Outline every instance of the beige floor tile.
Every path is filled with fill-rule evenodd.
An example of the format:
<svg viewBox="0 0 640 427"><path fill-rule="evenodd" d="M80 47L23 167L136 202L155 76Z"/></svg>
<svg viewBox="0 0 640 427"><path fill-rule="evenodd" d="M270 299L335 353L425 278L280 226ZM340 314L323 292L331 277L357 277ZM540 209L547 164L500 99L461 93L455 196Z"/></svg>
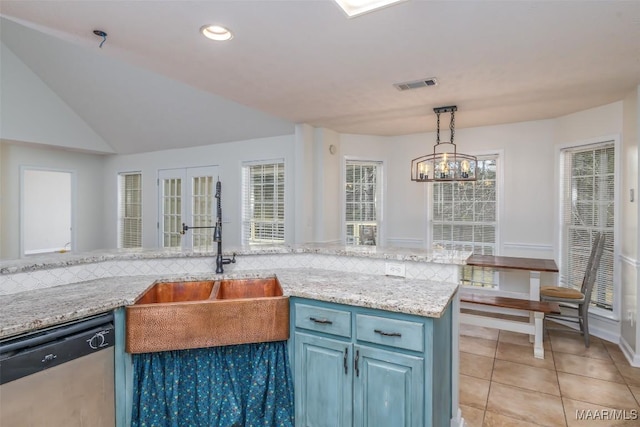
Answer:
<svg viewBox="0 0 640 427"><path fill-rule="evenodd" d="M460 352L460 373L466 375L486 380L490 380L492 374L494 361L495 359L491 357L482 356L470 353Z"/></svg>
<svg viewBox="0 0 640 427"><path fill-rule="evenodd" d="M565 353L554 352L553 355L557 372L564 372L603 380L616 382L625 384L625 380L612 360L597 359Z"/></svg>
<svg viewBox="0 0 640 427"><path fill-rule="evenodd" d="M460 351L488 357L495 357L496 351L497 341L473 337L465 336L460 336L459 345Z"/></svg>
<svg viewBox="0 0 640 427"><path fill-rule="evenodd" d="M640 386L640 368L636 368L631 366L625 361L624 363L616 364L617 367L624 379L627 384L633 386Z"/></svg>
<svg viewBox="0 0 640 427"><path fill-rule="evenodd" d="M615 363L624 364L628 364L628 361L623 352L617 344L602 340L607 351L612 359Z"/></svg>
<svg viewBox="0 0 640 427"><path fill-rule="evenodd" d="M640 387L636 386L629 386L629 387L637 402L640 406Z"/></svg>
<svg viewBox="0 0 640 427"><path fill-rule="evenodd" d="M498 340L501 342L506 342L514 344L523 345L531 345L529 339L529 335L525 334L508 331L500 331ZM543 342L543 348L547 351L551 350L550 342L546 338Z"/></svg>
<svg viewBox="0 0 640 427"><path fill-rule="evenodd" d="M513 418L498 414L493 412L487 411L485 415L483 427L539 427L539 424L530 423L522 420Z"/></svg>
<svg viewBox="0 0 640 427"><path fill-rule="evenodd" d="M486 406L490 383L490 381L477 378L465 375L460 375L460 404L484 410Z"/></svg>
<svg viewBox="0 0 640 427"><path fill-rule="evenodd" d="M564 411L560 397L501 384L494 382L491 385L487 407L487 411L535 424L551 427L564 426L565 422Z"/></svg>
<svg viewBox="0 0 640 427"><path fill-rule="evenodd" d="M503 360L496 360L495 363L492 378L492 384L497 382L503 384L510 385L534 391L560 396L560 391L557 379L556 372L547 369L530 366Z"/></svg>
<svg viewBox="0 0 640 427"><path fill-rule="evenodd" d="M593 336L590 343L590 347L585 347L582 336L577 334L550 332L550 338L552 351L572 354L587 357L609 360L611 359L601 340Z"/></svg>
<svg viewBox="0 0 640 427"><path fill-rule="evenodd" d="M493 328L489 328L472 325L466 324L460 324L460 335L468 336L490 340L496 341L498 338L499 330Z"/></svg>
<svg viewBox="0 0 640 427"><path fill-rule="evenodd" d="M637 407L618 410L584 402L563 398L563 403L568 427L606 427L633 426L637 427L640 423L639 413Z"/></svg>
<svg viewBox="0 0 640 427"><path fill-rule="evenodd" d="M603 406L621 409L625 409L633 407L637 404L633 395L626 385L562 372L558 372L558 379L560 386L562 397Z"/></svg>
<svg viewBox="0 0 640 427"><path fill-rule="evenodd" d="M498 341L498 344L496 354L496 359L506 360L552 370L554 369L554 364L553 357L551 352L545 352L545 359L538 359L533 356L533 345L525 346L504 342Z"/></svg>
<svg viewBox="0 0 640 427"><path fill-rule="evenodd" d="M464 419L466 427L483 427L484 410L479 409L464 405L460 405L461 412Z"/></svg>

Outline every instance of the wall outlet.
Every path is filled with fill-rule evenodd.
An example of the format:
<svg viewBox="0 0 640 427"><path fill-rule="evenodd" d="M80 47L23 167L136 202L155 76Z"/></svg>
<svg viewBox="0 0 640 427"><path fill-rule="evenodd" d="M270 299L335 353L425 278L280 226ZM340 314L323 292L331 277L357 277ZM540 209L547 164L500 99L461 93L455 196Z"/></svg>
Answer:
<svg viewBox="0 0 640 427"><path fill-rule="evenodd" d="M390 276L406 277L405 265L402 263L385 262L385 275Z"/></svg>

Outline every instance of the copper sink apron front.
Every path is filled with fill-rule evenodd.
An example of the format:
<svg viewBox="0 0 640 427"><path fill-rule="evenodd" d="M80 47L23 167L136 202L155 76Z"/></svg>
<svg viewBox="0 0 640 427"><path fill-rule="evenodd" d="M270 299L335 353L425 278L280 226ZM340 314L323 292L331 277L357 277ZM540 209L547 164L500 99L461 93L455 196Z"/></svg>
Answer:
<svg viewBox="0 0 640 427"><path fill-rule="evenodd" d="M191 293L192 297L184 297L185 293L181 290L164 293L165 297L158 297L157 290L152 288L152 298L147 291L135 304L126 307L126 329L125 350L129 353L142 353L263 342L287 340L289 336L289 297L283 295L276 278L270 279L242 279L215 281L207 299L202 289ZM183 282L196 283L198 287L203 288L204 282Z"/></svg>

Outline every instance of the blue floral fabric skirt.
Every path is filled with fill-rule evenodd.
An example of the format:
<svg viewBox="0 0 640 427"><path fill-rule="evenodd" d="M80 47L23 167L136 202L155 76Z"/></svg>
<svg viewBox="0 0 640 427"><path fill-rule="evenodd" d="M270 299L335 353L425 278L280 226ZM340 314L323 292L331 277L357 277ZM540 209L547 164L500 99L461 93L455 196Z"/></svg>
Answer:
<svg viewBox="0 0 640 427"><path fill-rule="evenodd" d="M257 427L294 426L293 383L290 370L286 341L139 354L133 355L134 373L132 427L210 427L253 426Z"/></svg>

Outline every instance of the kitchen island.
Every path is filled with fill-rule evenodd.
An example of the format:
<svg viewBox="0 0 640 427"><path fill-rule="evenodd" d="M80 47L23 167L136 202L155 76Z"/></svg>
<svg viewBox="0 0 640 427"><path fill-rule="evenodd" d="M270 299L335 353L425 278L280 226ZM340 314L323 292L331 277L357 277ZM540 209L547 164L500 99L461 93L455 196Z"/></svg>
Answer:
<svg viewBox="0 0 640 427"><path fill-rule="evenodd" d="M451 356L446 367L433 366L428 369L446 369L451 386L447 397L437 405L446 403L447 409L434 406L431 400L425 407L441 410L452 418L453 425L461 425L462 421L457 408L457 270L469 253L421 252L402 250L352 250L342 247L307 247L303 248L266 248L238 253L238 263L221 276L201 269L213 268L211 255L154 251L120 251L52 257L46 259L0 264L0 294L0 303L4 307L0 314L0 338L6 337L119 308L133 303L138 296L158 280L199 280L214 277L235 278L277 276L285 294L301 302L328 304L353 310L354 318L358 314L371 315L357 310L372 310L392 319L396 316L415 316L414 320L437 322L440 318L449 337L442 342L450 349L444 353ZM425 332L425 361L439 361L433 354L443 350L429 347L432 330ZM402 266L406 277L385 276L384 272L389 262ZM11 292L20 282L31 288L20 292ZM74 283L59 284L60 276ZM434 399L429 392L423 399ZM105 275L95 279L96 273ZM43 278L44 283L32 279ZM292 337L296 331L292 324ZM77 278L90 280L72 281Z"/></svg>

